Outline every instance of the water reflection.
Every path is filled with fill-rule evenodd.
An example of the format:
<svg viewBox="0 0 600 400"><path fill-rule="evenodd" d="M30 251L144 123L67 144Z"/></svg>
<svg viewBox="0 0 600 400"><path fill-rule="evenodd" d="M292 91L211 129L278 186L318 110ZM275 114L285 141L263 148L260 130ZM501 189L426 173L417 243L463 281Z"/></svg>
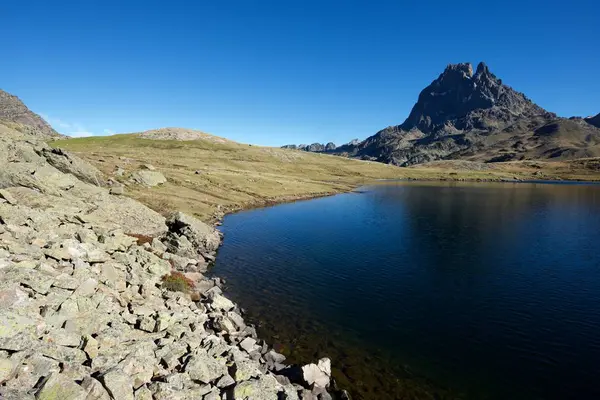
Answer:
<svg viewBox="0 0 600 400"><path fill-rule="evenodd" d="M600 394L594 380L600 371L593 361L600 357L600 316L599 312L600 256L595 249L600 237L600 186L585 185L430 183L412 182L367 186L362 192L250 211L228 217L224 223L225 241L214 273L228 277L232 293L274 339L288 346L288 353L300 358L327 354L336 359L349 383L365 398L394 398L395 394L374 392L377 385L386 385L387 390L424 396L421 390L433 390L423 381L412 387L409 381L395 379L391 372L404 379L404 365L420 376L427 376L443 387L451 387L471 398L565 399L576 393L587 399ZM365 360L375 353L377 362ZM365 368L376 363L381 368Z"/></svg>

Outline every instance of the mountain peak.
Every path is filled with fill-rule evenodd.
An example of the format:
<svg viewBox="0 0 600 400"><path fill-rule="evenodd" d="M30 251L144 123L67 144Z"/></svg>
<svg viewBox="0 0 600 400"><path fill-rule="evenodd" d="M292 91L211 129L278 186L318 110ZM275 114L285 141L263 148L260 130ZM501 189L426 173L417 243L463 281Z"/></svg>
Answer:
<svg viewBox="0 0 600 400"><path fill-rule="evenodd" d="M489 70L489 68L486 63L482 61L482 62L479 63L476 70L476 76L486 75L490 75L491 74Z"/></svg>
<svg viewBox="0 0 600 400"><path fill-rule="evenodd" d="M410 114L400 128L407 131L417 129L426 134L446 129L451 125L453 129L463 130L474 121L467 121L470 115L481 110L497 109L496 117L502 120L511 119L515 116L523 115L532 116L546 113L546 111L534 104L522 94L505 85L492 73L484 62L480 62L474 75L472 63L449 64L443 73L420 93L419 97Z"/></svg>
<svg viewBox="0 0 600 400"><path fill-rule="evenodd" d="M469 78L473 76L473 68L471 63L467 62L468 63L448 64L445 70L442 74L441 77L445 75L452 74L456 74L457 76L461 75L465 77L469 77Z"/></svg>

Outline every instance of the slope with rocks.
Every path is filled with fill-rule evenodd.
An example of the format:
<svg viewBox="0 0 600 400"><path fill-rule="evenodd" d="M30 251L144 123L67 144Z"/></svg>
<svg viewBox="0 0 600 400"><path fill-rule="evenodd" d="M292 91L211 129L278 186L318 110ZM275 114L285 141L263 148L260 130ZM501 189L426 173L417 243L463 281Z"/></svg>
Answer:
<svg viewBox="0 0 600 400"><path fill-rule="evenodd" d="M50 137L63 137L59 133L54 130L49 124L38 115L29 110L19 98L0 89L0 120L16 124L15 127L33 134Z"/></svg>
<svg viewBox="0 0 600 400"><path fill-rule="evenodd" d="M0 398L8 400L104 400L265 399L331 398L327 392L330 382L331 367L328 358L302 367L285 365L285 358L257 338L253 327L245 323L240 309L223 295L219 278L207 279L202 276L221 241L220 234L213 228L188 215L176 213L167 219L132 199L112 194L104 187L110 183L94 168L66 152L53 150L39 137L0 123Z"/></svg>
<svg viewBox="0 0 600 400"><path fill-rule="evenodd" d="M443 159L464 159L476 161L502 161L532 159L569 159L600 156L600 129L593 125L595 120L572 120L560 118L535 104L523 94L506 85L492 73L484 63L480 63L474 74L471 64L463 63L448 66L442 74L420 93L418 100L402 125L388 127L355 146L344 150L347 155L405 166Z"/></svg>
<svg viewBox="0 0 600 400"><path fill-rule="evenodd" d="M217 143L225 143L230 142L229 140L200 131L196 130L172 127L161 128L133 134L143 139L160 140L192 141L195 140L204 140Z"/></svg>

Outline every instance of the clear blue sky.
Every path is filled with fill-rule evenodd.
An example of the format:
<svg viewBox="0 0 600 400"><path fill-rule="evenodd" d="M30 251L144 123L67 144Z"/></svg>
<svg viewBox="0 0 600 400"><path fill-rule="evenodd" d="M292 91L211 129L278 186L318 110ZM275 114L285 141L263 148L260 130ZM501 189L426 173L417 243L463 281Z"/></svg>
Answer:
<svg viewBox="0 0 600 400"><path fill-rule="evenodd" d="M485 61L497 76L544 107L563 116L597 114L600 110L600 6L596 0L544 1L364 1L176 1L116 1L108 0L48 1L8 0L0 2L0 32L2 39L2 59L0 63L0 87L22 98L33 110L46 116L58 131L72 134L138 131L167 126L194 128L243 142L267 145L335 141L338 145L356 137L362 139L387 126L403 122L421 90L440 74L448 63Z"/></svg>

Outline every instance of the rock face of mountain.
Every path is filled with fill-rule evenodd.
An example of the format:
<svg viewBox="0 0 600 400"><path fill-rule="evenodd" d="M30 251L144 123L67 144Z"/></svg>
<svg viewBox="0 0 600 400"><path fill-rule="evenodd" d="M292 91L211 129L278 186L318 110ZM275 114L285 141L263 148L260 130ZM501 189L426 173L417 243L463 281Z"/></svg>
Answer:
<svg viewBox="0 0 600 400"><path fill-rule="evenodd" d="M0 89L0 120L8 121L9 122L19 124L25 127L33 133L41 136L56 137L61 137L61 135L57 132L44 120L37 114L29 110L19 98Z"/></svg>
<svg viewBox="0 0 600 400"><path fill-rule="evenodd" d="M600 156L600 130L595 125L597 116L588 120L578 119L567 120L545 110L534 103L523 94L506 85L492 73L484 63L480 63L474 73L471 63L448 65L442 74L421 92L417 101L404 123L386 128L356 145L344 146L344 153L351 156L380 161L404 166L442 159L470 159L480 161L502 161L528 159L573 158Z"/></svg>
<svg viewBox="0 0 600 400"><path fill-rule="evenodd" d="M588 123L596 127L600 128L600 113L595 116L591 117L585 119Z"/></svg>

